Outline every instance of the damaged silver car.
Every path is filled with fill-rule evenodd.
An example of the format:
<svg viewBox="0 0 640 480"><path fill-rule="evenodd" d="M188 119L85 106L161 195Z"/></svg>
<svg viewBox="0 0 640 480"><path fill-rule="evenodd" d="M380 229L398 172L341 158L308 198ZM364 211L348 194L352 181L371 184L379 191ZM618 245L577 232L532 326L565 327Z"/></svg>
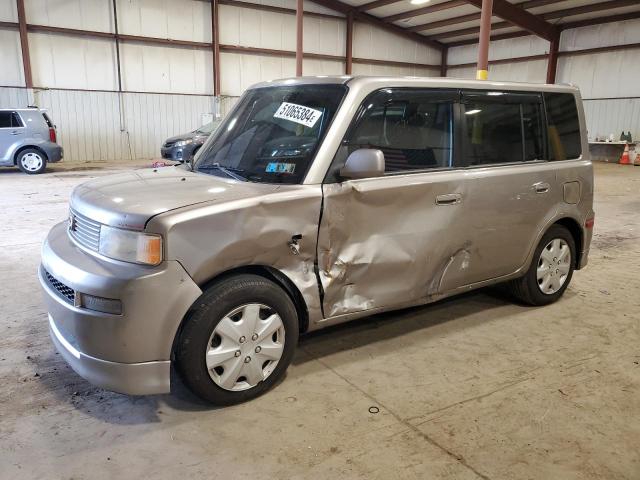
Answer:
<svg viewBox="0 0 640 480"><path fill-rule="evenodd" d="M171 365L195 394L215 404L232 404L256 397L282 378L291 361L300 333L380 312L419 305L492 284L506 283L519 301L540 306L560 299L575 272L586 265L593 228L593 174L586 141L585 121L579 91L570 86L482 82L432 78L336 77L292 79L262 83L249 89L189 165L136 171L92 180L77 187L72 194L68 220L53 227L44 244L39 275L44 290L53 343L76 372L98 386L129 394L169 393Z"/></svg>

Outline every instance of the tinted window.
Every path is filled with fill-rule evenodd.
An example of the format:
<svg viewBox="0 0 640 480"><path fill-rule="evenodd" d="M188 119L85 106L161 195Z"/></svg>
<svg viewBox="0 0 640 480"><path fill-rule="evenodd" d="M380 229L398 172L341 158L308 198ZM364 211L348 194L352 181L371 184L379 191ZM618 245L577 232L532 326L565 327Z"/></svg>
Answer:
<svg viewBox="0 0 640 480"><path fill-rule="evenodd" d="M421 91L401 89L385 89L375 93L364 101L356 122L347 135L339 154L342 165L350 153L361 148L373 148L381 150L385 156L386 172L394 172L451 167L453 151L452 143L453 105L454 94L440 91Z"/></svg>
<svg viewBox="0 0 640 480"><path fill-rule="evenodd" d="M578 158L581 154L581 146L580 129L575 98L572 94L560 93L544 93L547 114L549 147L550 160L561 160Z"/></svg>
<svg viewBox="0 0 640 480"><path fill-rule="evenodd" d="M4 112L0 111L0 128L10 128L12 123L11 116L11 112Z"/></svg>
<svg viewBox="0 0 640 480"><path fill-rule="evenodd" d="M465 149L468 165L482 165L523 161L523 142L521 118L521 104L485 102L473 100L464 103L464 112L466 119L466 127Z"/></svg>
<svg viewBox="0 0 640 480"><path fill-rule="evenodd" d="M23 127L24 125L20 117L16 112L12 113L12 127Z"/></svg>
<svg viewBox="0 0 640 480"><path fill-rule="evenodd" d="M50 119L46 113L42 113L42 115L46 123L49 128L54 128L54 126Z"/></svg>

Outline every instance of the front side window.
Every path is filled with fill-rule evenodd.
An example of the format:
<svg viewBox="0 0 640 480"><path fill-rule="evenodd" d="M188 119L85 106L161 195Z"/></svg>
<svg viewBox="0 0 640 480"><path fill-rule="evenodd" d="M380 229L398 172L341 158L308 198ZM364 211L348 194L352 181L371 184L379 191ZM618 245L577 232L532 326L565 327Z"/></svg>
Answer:
<svg viewBox="0 0 640 480"><path fill-rule="evenodd" d="M241 180L266 183L282 183L297 184L302 182L318 148L346 92L346 87L342 85L294 85L253 89L246 92L235 109L213 133L198 153L193 166L193 170L214 175L232 177Z"/></svg>
<svg viewBox="0 0 640 480"><path fill-rule="evenodd" d="M383 89L369 96L363 103L355 122L349 130L337 155L334 165L342 166L349 154L358 149L366 148L382 150L385 158L385 172L391 173L451 167L453 163L453 108L456 92L433 90L398 89Z"/></svg>
<svg viewBox="0 0 640 480"><path fill-rule="evenodd" d="M549 144L550 160L556 160L575 159L580 157L581 153L581 138L579 121L575 98L573 94L567 93L545 93L544 95L548 122L548 138Z"/></svg>

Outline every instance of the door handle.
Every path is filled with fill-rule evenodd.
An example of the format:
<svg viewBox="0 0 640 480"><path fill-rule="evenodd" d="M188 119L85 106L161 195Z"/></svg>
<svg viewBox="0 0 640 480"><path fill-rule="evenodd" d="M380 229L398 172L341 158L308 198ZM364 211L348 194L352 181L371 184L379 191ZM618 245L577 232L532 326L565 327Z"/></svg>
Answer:
<svg viewBox="0 0 640 480"><path fill-rule="evenodd" d="M9 134L16 136L14 135L18 135L22 132L17 131L13 131Z"/></svg>
<svg viewBox="0 0 640 480"><path fill-rule="evenodd" d="M443 205L441 206L450 205L454 205L458 204L462 202L462 194L443 194L436 196L436 205Z"/></svg>
<svg viewBox="0 0 640 480"><path fill-rule="evenodd" d="M541 194L546 193L550 190L550 186L548 183L540 182L533 185L534 188L536 193Z"/></svg>

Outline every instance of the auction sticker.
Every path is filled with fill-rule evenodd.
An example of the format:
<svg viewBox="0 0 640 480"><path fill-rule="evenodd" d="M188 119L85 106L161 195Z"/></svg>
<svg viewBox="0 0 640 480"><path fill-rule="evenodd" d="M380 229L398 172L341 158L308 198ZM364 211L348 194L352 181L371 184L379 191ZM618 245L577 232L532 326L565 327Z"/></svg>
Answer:
<svg viewBox="0 0 640 480"><path fill-rule="evenodd" d="M287 102L283 102L273 116L273 117L287 120L304 125L308 127L313 127L321 116L323 112L307 107Z"/></svg>

